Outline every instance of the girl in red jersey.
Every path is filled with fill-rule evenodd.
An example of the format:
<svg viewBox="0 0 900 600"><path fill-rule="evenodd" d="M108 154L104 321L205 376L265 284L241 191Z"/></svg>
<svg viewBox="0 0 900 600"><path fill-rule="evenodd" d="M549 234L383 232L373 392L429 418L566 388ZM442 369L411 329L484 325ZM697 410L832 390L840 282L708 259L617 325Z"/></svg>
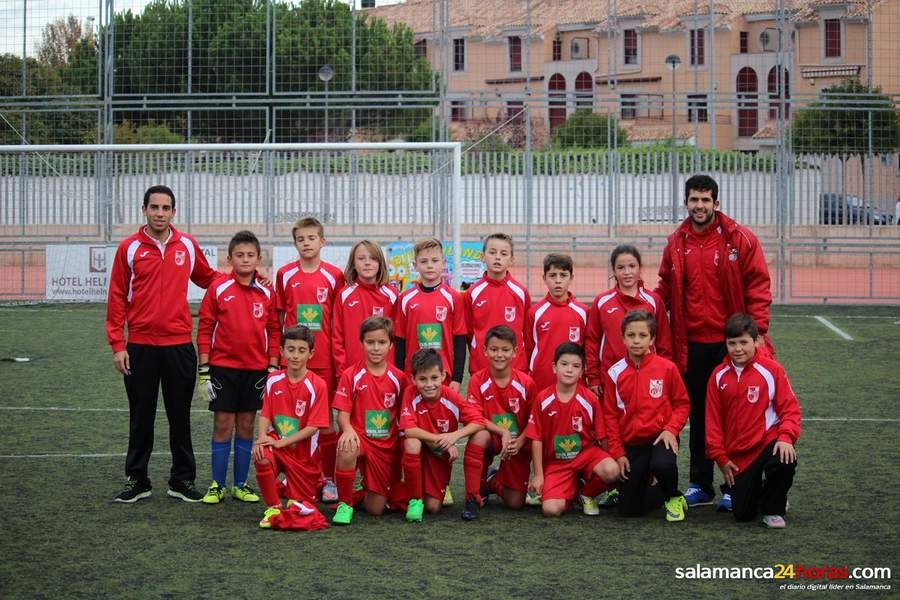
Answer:
<svg viewBox="0 0 900 600"><path fill-rule="evenodd" d="M657 324L657 334L654 344L654 352L668 359L672 358L671 333L664 303L655 292L645 289L641 276L642 261L640 252L633 245L619 245L611 253L610 262L616 283L614 287L597 295L590 306L585 340L586 360L586 377L589 388L601 398L604 375L612 365L628 354L621 333L622 320L630 310L644 309L654 316Z"/></svg>

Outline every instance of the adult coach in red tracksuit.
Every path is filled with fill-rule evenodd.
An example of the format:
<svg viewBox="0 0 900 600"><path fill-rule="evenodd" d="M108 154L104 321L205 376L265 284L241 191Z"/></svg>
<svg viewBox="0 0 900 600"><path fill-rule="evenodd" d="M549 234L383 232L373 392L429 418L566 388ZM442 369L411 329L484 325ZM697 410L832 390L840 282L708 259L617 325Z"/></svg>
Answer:
<svg viewBox="0 0 900 600"><path fill-rule="evenodd" d="M771 351L766 334L769 326L771 298L769 273L762 247L755 235L719 210L718 185L714 179L705 175L694 175L685 182L685 206L688 216L668 238L659 269L659 286L656 291L669 308L673 342L673 360L683 375L691 401L690 424L690 482L685 495L689 505L711 504L715 495L713 487L713 462L705 457L705 420L706 386L713 369L722 361L726 353L724 333L725 322L733 313L744 312L752 316ZM720 501L720 509L730 510L730 496Z"/></svg>
<svg viewBox="0 0 900 600"><path fill-rule="evenodd" d="M153 446L158 392L161 385L169 427L169 438L172 457L168 495L190 502L199 502L203 496L195 489L196 464L191 442L190 409L197 372L197 357L192 341L192 319L187 300L188 280L206 289L219 274L208 263L196 241L170 225L176 211L174 193L167 186L153 186L144 193L142 212L148 223L119 244L110 275L106 323L107 339L114 353L114 366L123 376L129 403L129 440L125 466L127 481L125 489L114 499L119 502L132 503L151 495L148 465ZM124 331L127 323L127 342Z"/></svg>

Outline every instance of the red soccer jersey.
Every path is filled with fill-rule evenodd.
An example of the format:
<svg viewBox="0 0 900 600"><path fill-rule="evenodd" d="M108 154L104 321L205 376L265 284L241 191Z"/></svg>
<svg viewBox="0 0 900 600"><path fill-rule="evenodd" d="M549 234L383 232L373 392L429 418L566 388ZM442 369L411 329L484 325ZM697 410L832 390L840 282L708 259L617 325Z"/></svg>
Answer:
<svg viewBox="0 0 900 600"><path fill-rule="evenodd" d="M394 307L398 297L396 290L389 285L379 286L357 282L342 289L335 299L332 344L336 372L341 373L349 367L365 360L359 333L362 322L372 316L381 316L394 319ZM393 351L390 352L389 361L393 362Z"/></svg>
<svg viewBox="0 0 900 600"><path fill-rule="evenodd" d="M208 288L200 307L197 345L199 354L209 354L209 364L233 369L262 370L267 368L270 358L279 356L279 322L273 290L262 285L254 278L250 285L243 285L231 274L219 279Z"/></svg>
<svg viewBox="0 0 900 600"><path fill-rule="evenodd" d="M421 348L432 348L438 350L444 363L444 369L448 372L453 372L453 336L467 334L462 295L443 283L431 292L426 292L417 285L407 290L401 295L397 304L395 328L395 334L406 341L406 353L404 371L410 372L412 355Z"/></svg>
<svg viewBox="0 0 900 600"><path fill-rule="evenodd" d="M471 423L484 424L485 420L478 405L462 399L460 395L444 384L441 389L440 398L434 401L425 401L412 385L404 394L403 405L400 417L400 430L419 428L437 435L451 432L457 430L461 424L467 425Z"/></svg>
<svg viewBox="0 0 900 600"><path fill-rule="evenodd" d="M681 376L675 364L665 358L649 353L643 357L640 368L635 368L628 358L624 358L610 367L604 387L604 413L609 441L609 452L615 459L625 456L624 445L641 445L653 442L664 429L678 436L690 413L690 401Z"/></svg>
<svg viewBox="0 0 900 600"><path fill-rule="evenodd" d="M725 465L729 460L735 463L741 471L751 464L763 449L774 440L795 444L801 433L801 412L799 404L784 370L774 359L763 357L758 355L741 369L734 366L727 356L723 363L714 370L707 387L706 421L706 455L720 465Z"/></svg>
<svg viewBox="0 0 900 600"><path fill-rule="evenodd" d="M386 372L378 377L368 370L364 362L344 371L340 379L334 399L332 408L349 413L351 425L359 436L364 436L375 446L385 449L392 449L396 446L399 421L398 417L402 400L402 392L408 384L407 376L393 365L388 365Z"/></svg>
<svg viewBox="0 0 900 600"><path fill-rule="evenodd" d="M627 355L627 350L623 340L621 325L625 315L630 311L638 309L647 311L654 315L657 323L657 332L653 349L656 353L668 359L672 359L672 348L671 333L664 303L656 293L645 289L640 281L637 295L633 297L623 293L616 287L597 295L590 306L585 342L586 360L587 364L586 377L589 386L602 385L607 370L615 363Z"/></svg>
<svg viewBox="0 0 900 600"><path fill-rule="evenodd" d="M341 270L335 265L322 261L317 269L312 272L304 272L299 261L294 261L283 266L278 270L275 281L277 308L285 313L283 326L287 328L297 324L306 325L314 334L314 353L307 364L308 368L318 371L332 371L332 315L334 300L337 294L343 287L344 278Z"/></svg>
<svg viewBox="0 0 900 600"><path fill-rule="evenodd" d="M263 398L263 405L260 415L268 419L271 425L267 434L282 439L307 427L326 428L330 426L330 420L326 384L322 378L308 370L300 381L292 383L288 377L286 370L278 370L268 376ZM318 431L313 436L289 447L299 459L306 460L316 456L318 448Z"/></svg>
<svg viewBox="0 0 900 600"><path fill-rule="evenodd" d="M505 387L500 387L491 376L490 369L485 369L471 376L468 386L468 402L480 406L485 418L497 425L509 430L518 436L524 433L531 410L531 406L535 393L535 384L531 377L524 372L513 369L510 380Z"/></svg>
<svg viewBox="0 0 900 600"><path fill-rule="evenodd" d="M489 366L488 362L481 349L484 343L484 336L491 327L498 325L506 325L512 328L517 337L518 354L513 367L523 371L527 370L527 362L524 339L526 314L531 305L531 297L524 287L508 274L503 280L495 280L484 276L473 284L466 292L464 297L470 349L469 356L469 372L473 374Z"/></svg>
<svg viewBox="0 0 900 600"><path fill-rule="evenodd" d="M210 267L197 242L191 237L171 227L171 235L164 245L149 236L143 227L121 242L117 250L110 273L106 323L107 339L114 352L125 351L126 343L124 328L127 321L129 342L146 345L163 346L191 343L192 319L187 299L188 280L205 289L221 274Z"/></svg>
<svg viewBox="0 0 900 600"><path fill-rule="evenodd" d="M558 398L555 386L543 389L536 397L525 433L529 439L543 442L543 460L545 466L554 461L574 459L584 447L596 444L606 436L600 405L595 394L582 385L578 385L571 400L562 403Z"/></svg>
<svg viewBox="0 0 900 600"><path fill-rule="evenodd" d="M529 358L528 369L538 390L555 385L556 377L553 371L553 359L556 348L567 341L583 345L588 316L587 306L580 302L570 293L565 302L557 302L549 295L529 309L526 318L525 332L526 348Z"/></svg>

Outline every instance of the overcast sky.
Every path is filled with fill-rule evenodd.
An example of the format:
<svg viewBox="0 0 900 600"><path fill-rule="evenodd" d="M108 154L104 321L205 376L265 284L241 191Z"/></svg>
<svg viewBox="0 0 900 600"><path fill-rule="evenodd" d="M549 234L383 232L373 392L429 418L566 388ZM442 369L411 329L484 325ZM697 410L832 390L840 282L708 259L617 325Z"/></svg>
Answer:
<svg viewBox="0 0 900 600"><path fill-rule="evenodd" d="M83 27L87 27L89 17L93 17L95 26L100 23L100 16L105 5L105 0L0 0L0 54L9 53L22 56L24 41L27 55L34 56L41 39L41 33L46 24L52 21L72 14L81 20ZM121 12L129 9L135 13L140 13L151 0L114 0L114 12ZM396 3L401 0L376 0L377 5ZM353 1L358 8L361 0L343 0L349 3Z"/></svg>

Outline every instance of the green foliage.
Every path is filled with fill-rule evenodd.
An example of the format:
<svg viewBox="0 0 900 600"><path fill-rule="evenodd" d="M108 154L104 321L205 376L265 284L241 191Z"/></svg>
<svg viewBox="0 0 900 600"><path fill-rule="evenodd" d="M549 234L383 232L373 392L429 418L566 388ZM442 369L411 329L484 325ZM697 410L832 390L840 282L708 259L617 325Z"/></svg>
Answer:
<svg viewBox="0 0 900 600"><path fill-rule="evenodd" d="M819 100L802 109L796 111L789 129L790 140L795 153L822 153L834 155L859 155L869 153L869 129L871 117L872 142L871 151L875 154L890 153L900 151L900 117L890 96L882 93L880 87L870 90L853 78L822 91Z"/></svg>
<svg viewBox="0 0 900 600"><path fill-rule="evenodd" d="M404 140L410 142L431 142L434 138L434 126L432 119L427 119L422 121L411 131L404 136Z"/></svg>
<svg viewBox="0 0 900 600"><path fill-rule="evenodd" d="M628 145L627 133L618 124L614 116L608 115L599 115L588 109L578 109L564 123L554 130L551 140L552 146L558 148L604 148L612 146L612 133L617 129L617 143L619 147Z"/></svg>

